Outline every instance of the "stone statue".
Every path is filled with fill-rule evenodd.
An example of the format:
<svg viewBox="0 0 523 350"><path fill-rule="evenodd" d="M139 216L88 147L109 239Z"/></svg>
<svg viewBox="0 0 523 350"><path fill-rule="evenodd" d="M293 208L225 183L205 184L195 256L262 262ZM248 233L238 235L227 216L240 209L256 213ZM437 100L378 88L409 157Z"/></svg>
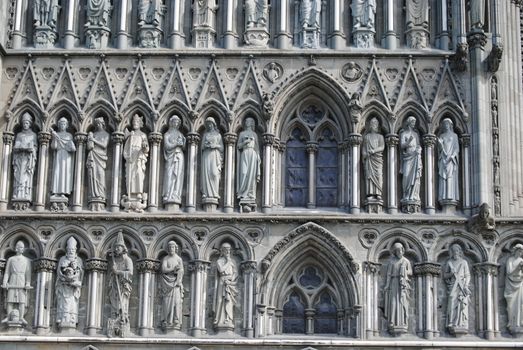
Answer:
<svg viewBox="0 0 523 350"><path fill-rule="evenodd" d="M419 210L420 202L420 187L422 172L421 148L419 135L416 129L416 118L410 115L407 119L405 128L400 133L401 165L400 173L402 174L402 183L403 195L402 202L408 209L403 211L414 212Z"/></svg>
<svg viewBox="0 0 523 350"><path fill-rule="evenodd" d="M67 240L66 255L60 258L57 268L57 274L55 290L56 298L56 322L59 329L72 328L76 328L78 323L78 313L84 269L82 259L77 256L77 242L72 236Z"/></svg>
<svg viewBox="0 0 523 350"><path fill-rule="evenodd" d="M88 178L89 200L92 210L102 210L104 207L106 196L106 172L108 156L107 155L107 150L110 137L109 133L105 129L105 123L103 118L99 117L94 119L95 128L96 128L94 132L89 132L86 145L88 153L87 155L86 164Z"/></svg>
<svg viewBox="0 0 523 350"><path fill-rule="evenodd" d="M438 138L438 173L439 177L438 188L438 197L441 204L443 205L450 202L454 202L454 206L459 198L459 143L457 134L453 131L453 122L447 118L442 121L442 131Z"/></svg>
<svg viewBox="0 0 523 350"><path fill-rule="evenodd" d="M155 26L159 26L161 23L161 19L164 12L165 4L164 6L163 0L141 0L141 4L139 14L139 20L138 25L141 26L147 24Z"/></svg>
<svg viewBox="0 0 523 350"><path fill-rule="evenodd" d="M320 28L321 1L322 0L301 0L299 11L300 11L300 25L304 28Z"/></svg>
<svg viewBox="0 0 523 350"><path fill-rule="evenodd" d="M68 123L67 119L62 117L58 122L58 133L51 128L52 139L51 148L55 150L54 155L53 178L51 193L54 198L64 199L71 194L73 187L74 163L74 156L76 149L73 139L73 135L68 132L67 133Z"/></svg>
<svg viewBox="0 0 523 350"><path fill-rule="evenodd" d="M147 135L140 130L143 126L143 119L137 114L135 114L132 119L132 131L125 130L125 135L126 141L123 150L123 156L126 161L126 169L125 167L127 196L124 200L141 203L146 200L147 195L144 191L144 184L146 173L146 166L149 149L149 145Z"/></svg>
<svg viewBox="0 0 523 350"><path fill-rule="evenodd" d="M519 335L523 333L523 244L517 242L512 249L512 255L507 259L506 264L505 287L504 296L506 300L508 317L507 326L510 332L515 335Z"/></svg>
<svg viewBox="0 0 523 350"><path fill-rule="evenodd" d="M257 27L266 27L267 23L268 15L268 0L245 0L244 4L245 12L245 21L247 29Z"/></svg>
<svg viewBox="0 0 523 350"><path fill-rule="evenodd" d="M161 325L164 330L171 329L181 330L182 321L182 309L184 294L183 282L184 268L182 258L177 254L179 250L175 241L168 241L168 255L162 259L161 272L159 276L159 291L162 301L161 308Z"/></svg>
<svg viewBox="0 0 523 350"><path fill-rule="evenodd" d="M109 25L110 14L112 9L111 0L87 0L87 19L84 27L95 26L108 27Z"/></svg>
<svg viewBox="0 0 523 350"><path fill-rule="evenodd" d="M6 323L10 326L25 326L29 323L25 320L26 306L28 299L27 291L31 288L31 260L23 255L25 249L25 245L23 241L18 241L15 247L16 255L9 258L7 261L3 278L2 288L7 290L6 302L7 302L7 316L1 323Z"/></svg>
<svg viewBox="0 0 523 350"><path fill-rule="evenodd" d="M216 4L216 0L194 0L193 7L195 14L195 20L194 26L206 26L211 28L215 28L215 13L218 7Z"/></svg>
<svg viewBox="0 0 523 350"><path fill-rule="evenodd" d="M237 147L239 152L238 163L237 186L237 196L239 200L240 207L242 211L250 212L256 208L256 193L257 183L260 179L260 168L261 160L259 152L259 147L258 138L255 129L255 121L251 118L247 118L245 121L245 129L239 134Z"/></svg>
<svg viewBox="0 0 523 350"><path fill-rule="evenodd" d="M467 227L468 231L473 233L480 234L491 231L495 230L495 218L491 215L490 206L486 203L484 203L480 206L479 213L471 217L468 222Z"/></svg>
<svg viewBox="0 0 523 350"><path fill-rule="evenodd" d="M412 269L410 261L404 257L404 247L400 242L395 242L391 250L392 255L387 265L386 272L386 282L384 288L384 315L388 322L388 329L391 334L395 335L407 332L408 324L408 320L410 316L409 307L409 300L411 287L410 284L410 278L412 274Z"/></svg>
<svg viewBox="0 0 523 350"><path fill-rule="evenodd" d="M165 166L163 188L163 199L164 203L171 203L180 205L182 200L181 197L183 192L184 172L185 164L184 155L184 151L186 143L186 139L179 130L181 122L180 118L176 114L169 119L169 129L164 135L163 139L164 143L164 150Z"/></svg>
<svg viewBox="0 0 523 350"><path fill-rule="evenodd" d="M470 25L473 31L483 31L485 23L485 0L479 0L477 1L470 1Z"/></svg>
<svg viewBox="0 0 523 350"><path fill-rule="evenodd" d="M22 126L23 130L19 132L16 136L13 148L13 158L12 162L13 166L13 192L12 197L13 201L22 201L31 202L32 200L33 180L37 157L38 147L37 134L31 130L32 122L32 118L27 112L22 117Z"/></svg>
<svg viewBox="0 0 523 350"><path fill-rule="evenodd" d="M379 123L377 118L372 118L369 124L370 130L363 136L362 155L364 165L366 196L371 199L380 200L382 199L383 187L383 153L385 146L384 137L379 132Z"/></svg>
<svg viewBox="0 0 523 350"><path fill-rule="evenodd" d="M228 243L222 243L220 250L220 256L216 263L217 268L215 292L213 308L214 314L214 325L216 330L234 330L234 306L236 303L236 298L238 294L238 290L236 286L237 282L237 267L231 255L231 245Z"/></svg>
<svg viewBox="0 0 523 350"><path fill-rule="evenodd" d="M451 334L464 334L468 333L468 308L470 301L470 297L471 293L469 288L470 280L470 270L467 262L463 257L462 247L458 244L453 244L450 248L450 257L445 264L443 268L443 278L447 287L447 299L446 322L447 328Z"/></svg>
<svg viewBox="0 0 523 350"><path fill-rule="evenodd" d="M420 26L426 28L430 25L428 24L429 18L429 7L428 0L406 0L406 20L407 28L411 28L416 26Z"/></svg>
<svg viewBox="0 0 523 350"><path fill-rule="evenodd" d="M50 27L50 28L55 30L59 12L60 8L57 0L35 0L33 4L33 15L34 23L35 27L46 26Z"/></svg>
<svg viewBox="0 0 523 350"><path fill-rule="evenodd" d="M113 246L112 257L109 270L109 296L111 312L107 328L109 337L117 336L124 337L128 336L130 331L129 306L129 301L132 289L133 266L133 262L127 254L127 249L123 237L123 233L120 231Z"/></svg>
<svg viewBox="0 0 523 350"><path fill-rule="evenodd" d="M221 176L223 161L223 149L224 149L222 137L217 129L216 123L213 118L210 117L206 119L205 124L206 130L202 137L201 156L201 189L203 202L208 203L217 204L220 197L219 190Z"/></svg>
<svg viewBox="0 0 523 350"><path fill-rule="evenodd" d="M354 22L353 26L355 30L361 27L365 27L368 29L374 29L375 18L376 10L376 0L353 0L351 6L352 14Z"/></svg>

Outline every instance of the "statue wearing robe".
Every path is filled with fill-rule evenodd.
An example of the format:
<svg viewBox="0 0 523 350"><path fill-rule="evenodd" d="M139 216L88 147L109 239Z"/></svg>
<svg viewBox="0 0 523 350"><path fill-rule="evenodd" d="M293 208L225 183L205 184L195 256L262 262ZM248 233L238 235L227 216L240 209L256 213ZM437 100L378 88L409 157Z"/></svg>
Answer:
<svg viewBox="0 0 523 350"><path fill-rule="evenodd" d="M19 200L32 201L33 180L37 156L38 147L37 134L31 130L31 117L26 113L22 118L22 124L23 130L19 132L16 136L13 148L13 158L12 162L13 166L13 191L12 200Z"/></svg>
<svg viewBox="0 0 523 350"><path fill-rule="evenodd" d="M428 29L429 13L429 7L428 0L407 0L406 5L406 20L407 28L411 28L416 26L420 26Z"/></svg>
<svg viewBox="0 0 523 350"><path fill-rule="evenodd" d="M400 134L401 164L400 172L402 175L403 200L410 201L420 201L420 194L419 196L422 171L421 150L419 134L415 129L416 119L410 116L407 120L406 127Z"/></svg>
<svg viewBox="0 0 523 350"><path fill-rule="evenodd" d="M461 333L468 330L468 308L470 301L470 292L469 288L470 280L470 270L467 262L462 256L462 250L459 245L453 244L450 249L451 253L451 258L445 264L443 270L443 278L447 286L447 305L446 316L447 327L451 333L459 332Z"/></svg>
<svg viewBox="0 0 523 350"><path fill-rule="evenodd" d="M238 271L235 263L231 255L231 247L227 242L221 245L221 254L216 263L217 272L216 277L216 285L213 311L215 316L214 321L215 328L234 328L234 307L238 293L237 285L237 275Z"/></svg>
<svg viewBox="0 0 523 350"><path fill-rule="evenodd" d="M370 131L363 136L362 155L364 167L366 190L366 197L374 197L377 199L381 199L383 188L383 153L385 146L384 137L379 132L379 125L377 119L372 119L370 125Z"/></svg>
<svg viewBox="0 0 523 350"><path fill-rule="evenodd" d="M97 131L88 133L87 146L88 155L87 153L86 165L88 177L89 197L92 199L98 199L104 201L106 194L106 170L108 157L107 152L110 134L104 129L104 121L97 118L95 122Z"/></svg>
<svg viewBox="0 0 523 350"><path fill-rule="evenodd" d="M51 192L52 196L59 197L69 196L71 194L73 187L74 163L74 156L76 149L73 139L73 135L66 131L68 124L67 119L63 118L58 121L58 133L51 129L52 136L51 149L55 150L54 155L53 177L52 188Z"/></svg>
<svg viewBox="0 0 523 350"><path fill-rule="evenodd" d="M219 188L223 163L223 149L224 149L222 137L216 127L214 120L208 117L205 123L206 127L206 131L202 138L201 172L201 190L203 199L220 199Z"/></svg>
<svg viewBox="0 0 523 350"><path fill-rule="evenodd" d="M149 149L149 145L146 134L139 129L144 126L141 117L136 114L133 118L132 124L133 130L129 132L126 129L126 141L123 150L123 156L126 161L126 182L127 194L129 198L135 198L142 199L144 192L143 188L146 172L146 166Z"/></svg>
<svg viewBox="0 0 523 350"><path fill-rule="evenodd" d="M354 21L353 27L356 29L361 27L365 27L369 29L373 29L375 20L376 8L376 0L353 0L351 6L352 14Z"/></svg>
<svg viewBox="0 0 523 350"><path fill-rule="evenodd" d="M44 26L48 26L55 30L58 17L58 14L60 7L57 0L35 0L33 6L33 15L34 23L36 27Z"/></svg>
<svg viewBox="0 0 523 350"><path fill-rule="evenodd" d="M251 203L255 203L256 199L256 193L257 183L260 179L260 169L261 159L259 153L259 146L257 134L254 130L255 124L253 118L247 118L245 122L245 129L239 134L237 147L239 152L238 176L237 177L237 196L240 201L240 206L242 202Z"/></svg>
<svg viewBox="0 0 523 350"><path fill-rule="evenodd" d="M268 13L268 0L245 0L244 6L245 10L245 18L246 28L261 27L265 27L267 23Z"/></svg>
<svg viewBox="0 0 523 350"><path fill-rule="evenodd" d="M215 29L215 13L218 7L216 4L216 0L194 0L193 5L193 10L195 15L194 18L194 26L198 26L209 27Z"/></svg>
<svg viewBox="0 0 523 350"><path fill-rule="evenodd" d="M162 15L164 11L164 5L162 0L141 0L141 3L139 15L139 24L141 25L148 24L157 26L161 24L160 20Z"/></svg>
<svg viewBox="0 0 523 350"><path fill-rule="evenodd" d="M438 185L438 196L440 201L451 200L456 202L459 198L459 143L457 134L452 130L452 121L446 118L443 122L443 130L438 139L438 172L439 178Z"/></svg>
<svg viewBox="0 0 523 350"><path fill-rule="evenodd" d="M321 27L320 26L321 0L302 0L300 4L300 23L303 28L310 28L312 27L317 28Z"/></svg>
<svg viewBox="0 0 523 350"><path fill-rule="evenodd" d="M87 0L87 20L85 25L86 27L91 26L98 26L107 27L109 24L110 13L112 9L111 0Z"/></svg>
<svg viewBox="0 0 523 350"><path fill-rule="evenodd" d="M163 138L164 144L164 153L165 165L163 189L163 198L164 202L171 203L181 204L181 198L183 191L184 169L184 154L183 152L186 144L186 140L182 133L179 131L180 121L179 117L173 115L169 122L169 130L165 133Z"/></svg>
<svg viewBox="0 0 523 350"><path fill-rule="evenodd" d="M182 309L184 293L183 284L184 267L182 259L177 253L178 248L175 242L172 241L168 243L168 255L163 258L161 265L161 273L159 277L159 290L162 301L161 320L162 328L167 329L169 328L180 329L182 322Z"/></svg>
<svg viewBox="0 0 523 350"><path fill-rule="evenodd" d="M508 329L514 334L520 333L523 328L523 244L519 243L513 247L513 252L511 256L509 256L506 262L505 286L504 295L506 301L508 318L507 325Z"/></svg>
<svg viewBox="0 0 523 350"><path fill-rule="evenodd" d="M111 319L116 320L121 325L129 325L129 301L132 289L133 267L133 263L131 259L127 254L127 249L123 240L123 235L120 231L116 242L113 247L112 258L109 269L109 287L108 292L110 303L111 315Z"/></svg>

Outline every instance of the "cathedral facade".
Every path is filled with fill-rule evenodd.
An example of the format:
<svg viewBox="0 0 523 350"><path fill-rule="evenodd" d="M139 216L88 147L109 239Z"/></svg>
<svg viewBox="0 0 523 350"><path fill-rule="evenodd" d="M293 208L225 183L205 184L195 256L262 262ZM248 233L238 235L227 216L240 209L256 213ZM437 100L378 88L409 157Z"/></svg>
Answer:
<svg viewBox="0 0 523 350"><path fill-rule="evenodd" d="M514 347L523 344L523 34L521 0L7 0L0 3L0 299L0 348L111 349L291 349L404 348Z"/></svg>

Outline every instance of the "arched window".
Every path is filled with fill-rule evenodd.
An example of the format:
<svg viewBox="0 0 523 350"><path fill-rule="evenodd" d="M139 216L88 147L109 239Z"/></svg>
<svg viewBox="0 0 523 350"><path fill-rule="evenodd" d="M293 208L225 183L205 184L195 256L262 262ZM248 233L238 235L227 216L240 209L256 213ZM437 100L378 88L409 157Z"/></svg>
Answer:
<svg viewBox="0 0 523 350"><path fill-rule="evenodd" d="M286 184L285 197L286 205L290 207L305 207L307 200L308 178L308 171L307 156L303 134L300 128L295 128L292 132L287 144L286 165L287 163L286 176Z"/></svg>
<svg viewBox="0 0 523 350"><path fill-rule="evenodd" d="M318 140L319 145L316 166L316 202L317 206L328 207L335 207L338 203L338 172L338 146L333 133L328 127L322 131Z"/></svg>

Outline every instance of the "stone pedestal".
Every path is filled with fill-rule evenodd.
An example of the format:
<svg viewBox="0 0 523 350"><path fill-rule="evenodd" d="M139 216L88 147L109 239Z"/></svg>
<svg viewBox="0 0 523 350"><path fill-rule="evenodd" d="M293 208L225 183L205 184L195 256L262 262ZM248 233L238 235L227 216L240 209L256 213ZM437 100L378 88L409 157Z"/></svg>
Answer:
<svg viewBox="0 0 523 350"><path fill-rule="evenodd" d="M448 199L450 200L440 200L439 202L442 207L442 211L444 214L448 214L451 215L455 214L457 205L458 205L458 201L452 200Z"/></svg>
<svg viewBox="0 0 523 350"><path fill-rule="evenodd" d="M511 333L513 337L518 338L522 338L523 336L523 327L508 327L509 332Z"/></svg>
<svg viewBox="0 0 523 350"><path fill-rule="evenodd" d="M218 198L203 198L202 201L203 208L205 212L215 212L218 206L219 202Z"/></svg>
<svg viewBox="0 0 523 350"><path fill-rule="evenodd" d="M240 200L239 206L240 212L241 213L246 213L255 212L257 207L256 202L255 200Z"/></svg>
<svg viewBox="0 0 523 350"><path fill-rule="evenodd" d="M139 196L135 195L133 195L129 196L125 195L122 196L121 205L127 212L131 212L142 213L147 206L147 197L148 197L147 193L144 193Z"/></svg>
<svg viewBox="0 0 523 350"><path fill-rule="evenodd" d="M170 202L165 202L165 209L168 211L173 211L177 212L180 211L180 203Z"/></svg>
<svg viewBox="0 0 523 350"><path fill-rule="evenodd" d="M25 328L23 324L19 321L7 321L6 324L6 328L7 332L11 334L16 335L23 333Z"/></svg>
<svg viewBox="0 0 523 350"><path fill-rule="evenodd" d="M193 36L193 43L196 48L212 48L214 45L215 37L216 33L214 29L210 27L195 27L192 32Z"/></svg>
<svg viewBox="0 0 523 350"><path fill-rule="evenodd" d="M408 47L414 49L423 49L429 47L429 32L426 28L422 27L411 27L406 32L406 39Z"/></svg>
<svg viewBox="0 0 523 350"><path fill-rule="evenodd" d="M301 47L304 48L310 48L315 49L319 48L319 37L320 35L319 28L311 27L304 27L300 33L300 37Z"/></svg>
<svg viewBox="0 0 523 350"><path fill-rule="evenodd" d="M110 33L110 29L106 27L96 26L89 26L85 28L86 46L91 49L103 49L107 48L109 40Z"/></svg>
<svg viewBox="0 0 523 350"><path fill-rule="evenodd" d="M50 199L50 203L51 203L50 207L51 211L56 212L62 212L67 211L69 203L69 198L64 195L52 195Z"/></svg>
<svg viewBox="0 0 523 350"><path fill-rule="evenodd" d="M39 26L34 28L34 42L35 48L42 48L44 49L53 48L56 42L57 36L56 30L46 25L43 26Z"/></svg>
<svg viewBox="0 0 523 350"><path fill-rule="evenodd" d="M139 32L139 43L140 47L145 48L156 48L160 47L161 39L163 35L163 31L158 27L153 25L145 24L140 27Z"/></svg>
<svg viewBox="0 0 523 350"><path fill-rule="evenodd" d="M19 211L24 211L29 210L31 206L31 202L28 200L20 200L14 199L13 198L12 203L14 210Z"/></svg>
<svg viewBox="0 0 523 350"><path fill-rule="evenodd" d="M468 334L468 330L467 328L457 327L448 327L448 332L456 337L460 337Z"/></svg>
<svg viewBox="0 0 523 350"><path fill-rule="evenodd" d="M421 201L417 200L410 200L402 199L401 202L402 213L412 214L419 213L421 210Z"/></svg>
<svg viewBox="0 0 523 350"><path fill-rule="evenodd" d="M91 211L104 211L106 202L104 198L100 198L96 197L98 198L93 198L89 199L89 207Z"/></svg>
<svg viewBox="0 0 523 350"><path fill-rule="evenodd" d="M107 335L109 338L118 337L125 338L130 336L131 334L130 330L130 326L128 322L124 322L120 319L116 319L110 318L107 321Z"/></svg>
<svg viewBox="0 0 523 350"><path fill-rule="evenodd" d="M408 331L407 327L397 326L389 326L388 330L391 335L396 336L400 336L407 333Z"/></svg>
<svg viewBox="0 0 523 350"><path fill-rule="evenodd" d="M354 44L356 48L374 48L375 36L375 31L374 29L362 28L361 27L356 29L353 32L353 38Z"/></svg>
<svg viewBox="0 0 523 350"><path fill-rule="evenodd" d="M368 213L377 214L382 213L383 209L383 200L380 198L373 197L369 197L365 200L364 204Z"/></svg>
<svg viewBox="0 0 523 350"><path fill-rule="evenodd" d="M233 336L234 334L234 327L231 323L231 325L220 324L222 325L216 325L214 328L217 334L222 335L229 335Z"/></svg>
<svg viewBox="0 0 523 350"><path fill-rule="evenodd" d="M258 47L266 47L270 36L268 30L265 28L250 28L245 30L244 39L246 45Z"/></svg>

